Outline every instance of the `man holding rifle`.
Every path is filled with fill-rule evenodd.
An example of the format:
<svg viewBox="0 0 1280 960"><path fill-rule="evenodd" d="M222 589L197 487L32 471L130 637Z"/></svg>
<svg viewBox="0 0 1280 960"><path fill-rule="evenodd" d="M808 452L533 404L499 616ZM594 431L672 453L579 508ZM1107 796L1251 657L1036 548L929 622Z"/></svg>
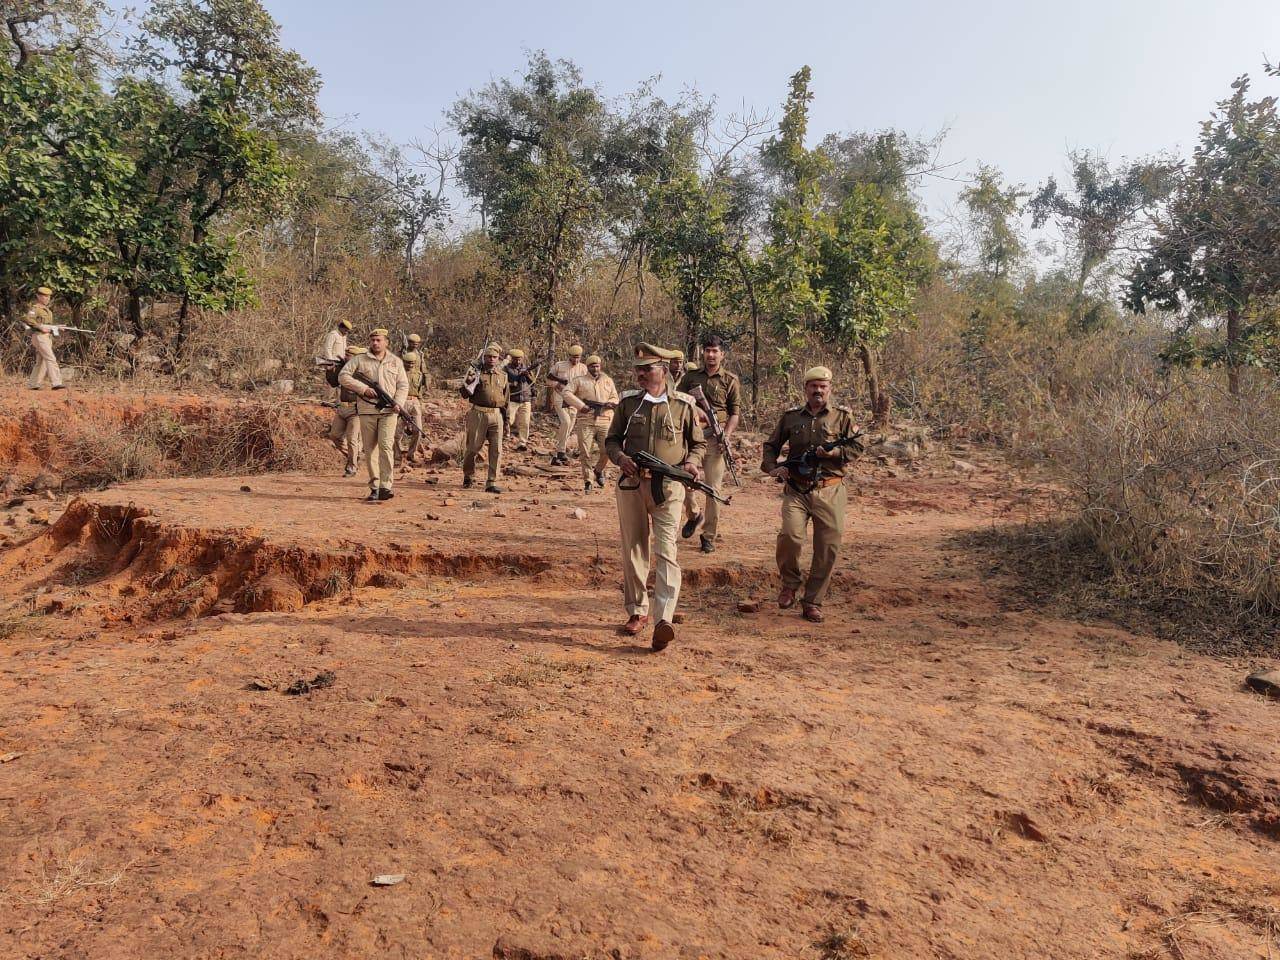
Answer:
<svg viewBox="0 0 1280 960"><path fill-rule="evenodd" d="M624 601L629 618L621 630L628 635L638 635L650 621L650 606L646 589L651 551L657 556L653 615L656 623L651 642L652 650L662 651L674 638L673 620L682 580L677 553L677 536L682 498L672 481L639 466L635 458L644 452L678 469L694 481L698 481L705 444L692 399L686 394L668 390L666 362L674 359L675 352L641 342L637 348L634 369L638 389L623 392L606 436L605 446L609 459L623 471L616 491L621 538Z"/></svg>
<svg viewBox="0 0 1280 960"><path fill-rule="evenodd" d="M551 459L552 465L566 465L570 462L567 452L568 440L573 429L576 416L574 408L566 404L562 394L564 389L578 377L587 375L588 370L581 360L583 352L582 347L575 344L569 348L568 358L557 362L551 367L547 375L547 385L551 393L551 404L559 422L555 440L555 451Z"/></svg>
<svg viewBox="0 0 1280 960"><path fill-rule="evenodd" d="M463 487L470 488L473 484L476 461L481 449L488 443L488 467L485 491L496 494L502 492L497 483L500 471L504 424L503 416L510 400L510 388L507 373L498 367L502 349L496 344L491 344L484 350L480 368L469 371L460 390L461 395L472 403L465 420L465 453L463 463Z"/></svg>
<svg viewBox="0 0 1280 960"><path fill-rule="evenodd" d="M48 286L42 286L37 289L35 302L29 307L22 320L31 334L30 343L36 355L36 362L29 377L28 386L32 389L40 390L46 375L53 390L64 389L59 365L53 350L53 337L59 335L65 330L88 333L92 331L56 324L49 306L53 291Z"/></svg>
<svg viewBox="0 0 1280 960"><path fill-rule="evenodd" d="M391 500L394 470L395 430L409 392L409 381L402 361L388 350L388 329L378 328L371 331L368 352L349 358L338 375L339 386L356 395L356 409L361 423L361 436L370 484L367 503Z"/></svg>
<svg viewBox="0 0 1280 960"><path fill-rule="evenodd" d="M593 473L598 487L603 489L607 459L605 448L606 435L620 397L612 378L603 373L601 356L593 355L586 359L587 376L575 378L562 394L565 403L578 412L576 428L581 471L585 493L590 493Z"/></svg>
<svg viewBox="0 0 1280 960"><path fill-rule="evenodd" d="M704 481L720 493L726 468L733 462L729 441L739 422L740 410L740 385L738 376L724 368L724 344L720 337L708 334L702 342L703 367L685 374L679 382L679 391L697 396L694 389L699 387L710 412L703 411L702 416L707 425L707 448L703 461ZM713 553L718 532L719 504L714 497L706 496L704 510L699 512L694 489L688 488L684 502L686 521L681 531L682 537L688 539L703 522L700 544L703 553Z"/></svg>
<svg viewBox="0 0 1280 960"><path fill-rule="evenodd" d="M833 375L827 367L815 366L804 373L805 404L785 410L769 439L764 443L761 471L786 484L783 495L781 525L776 544L776 560L782 583L777 605L784 609L794 606L802 580L799 563L809 521L813 522L813 557L802 600L803 617L815 623L824 619L821 609L840 551L845 521L846 491L843 484L847 463L857 457L863 450L850 408L829 405ZM789 456L783 465L777 461L785 444ZM808 455L808 465L802 477L801 470Z"/></svg>

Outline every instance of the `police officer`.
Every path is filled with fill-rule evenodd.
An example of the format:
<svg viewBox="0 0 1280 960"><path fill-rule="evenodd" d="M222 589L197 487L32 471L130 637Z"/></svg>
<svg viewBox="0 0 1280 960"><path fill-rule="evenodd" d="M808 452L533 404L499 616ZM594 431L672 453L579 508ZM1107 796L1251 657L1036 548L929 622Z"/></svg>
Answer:
<svg viewBox="0 0 1280 960"><path fill-rule="evenodd" d="M841 548L847 499L844 482L847 464L863 450L857 439L824 451L818 444L855 435L856 429L850 408L830 405L832 374L827 367L815 366L804 373L805 403L785 410L769 439L764 443L761 470L786 484L783 495L780 530L776 546L776 561L783 584L777 600L782 609L793 607L802 579L799 563L809 521L813 522L813 556L802 599L803 617L817 623L824 619L821 609ZM789 460L815 449L819 467L814 488L806 492L787 468L777 463L785 444Z"/></svg>
<svg viewBox="0 0 1280 960"><path fill-rule="evenodd" d="M423 420L423 410L422 401L426 386L426 377L422 355L419 350L421 338L417 333L408 336L409 349L401 357L409 384L408 395L404 404L404 411L418 430L411 433L402 420L398 420L397 434L398 438L397 446L405 455L405 466L412 465L419 450Z"/></svg>
<svg viewBox="0 0 1280 960"><path fill-rule="evenodd" d="M362 449L362 442L359 417L356 410L357 394L342 387L338 387L339 393L329 431L328 438L345 458L344 476L354 476ZM366 353L366 347L351 345L345 349L344 360Z"/></svg>
<svg viewBox="0 0 1280 960"><path fill-rule="evenodd" d="M574 425L576 414L573 408L565 404L562 395L563 390L576 378L587 374L586 366L581 362L583 348L575 344L569 348L568 358L557 362L552 366L547 375L547 385L551 393L552 406L559 422L555 440L555 451L550 462L555 465L567 465L569 461L567 453L568 440Z"/></svg>
<svg viewBox="0 0 1280 960"><path fill-rule="evenodd" d="M62 329L56 324L49 306L53 291L48 286L42 286L37 289L35 301L28 309L23 318L24 323L31 332L30 343L36 355L36 360L27 384L32 389L40 389L46 376L53 390L64 389L59 366L53 350L52 337Z"/></svg>
<svg viewBox="0 0 1280 960"><path fill-rule="evenodd" d="M510 391L506 418L507 424L517 441L516 450L523 451L528 449L533 393L533 371L525 361L525 354L522 349L514 348L508 352L508 360L503 368L507 375Z"/></svg>
<svg viewBox="0 0 1280 960"><path fill-rule="evenodd" d="M463 487L472 487L476 459L483 446L488 442L488 470L485 491L496 494L502 491L496 484L500 469L503 435L503 413L509 402L510 392L507 374L498 365L502 350L496 344L490 344L484 351L481 368L472 370L465 379L460 392L472 405L466 416L466 449L463 464Z"/></svg>
<svg viewBox="0 0 1280 960"><path fill-rule="evenodd" d="M609 458L623 471L616 490L621 540L624 600L629 618L621 630L630 636L640 633L650 620L646 588L651 552L656 558L656 575L653 602L656 622L651 643L652 650L661 651L675 638L673 620L682 580L677 553L677 537L682 497L672 480L662 481L656 495L650 477L642 472L632 457L643 450L698 477L705 444L692 397L669 390L667 362L675 359L675 352L641 342L634 363L637 388L623 393L607 434L605 445Z"/></svg>
<svg viewBox="0 0 1280 960"><path fill-rule="evenodd" d="M349 320L341 319L324 336L318 348L318 357L329 360L343 361L347 355L348 345L348 335L353 327ZM341 387L329 387L326 392L328 401L336 406L342 402L340 395Z"/></svg>
<svg viewBox="0 0 1280 960"><path fill-rule="evenodd" d="M604 488L605 468L608 459L604 445L615 408L620 399L617 389L612 378L603 373L601 356L593 355L586 359L587 376L575 378L562 394L565 403L575 409L577 416L577 434L581 473L584 485L584 493L590 493L593 473L598 487ZM584 401L605 405L601 407L592 406ZM596 460L592 465L593 454Z"/></svg>
<svg viewBox="0 0 1280 960"><path fill-rule="evenodd" d="M339 375L339 385L357 396L357 413L361 426L361 436L370 484L369 503L392 499L396 425L408 393L408 380L402 361L388 350L388 329L376 328L371 331L368 352L348 359ZM393 399L393 407L380 410L376 404L377 394L371 387L354 378L357 373L375 382Z"/></svg>
<svg viewBox="0 0 1280 960"><path fill-rule="evenodd" d="M724 343L718 335L707 335L702 342L703 368L684 373L678 389L686 394L696 387L701 388L723 431L724 442L717 441L707 430L707 449L703 461L704 481L720 492L726 468L726 445L738 426L740 414L740 386L738 376L724 368ZM705 522L700 538L701 552L712 553L717 536L720 504L708 495L705 499ZM697 508L695 491L688 489L685 496L685 511L687 519L680 534L685 538L692 536L704 516Z"/></svg>

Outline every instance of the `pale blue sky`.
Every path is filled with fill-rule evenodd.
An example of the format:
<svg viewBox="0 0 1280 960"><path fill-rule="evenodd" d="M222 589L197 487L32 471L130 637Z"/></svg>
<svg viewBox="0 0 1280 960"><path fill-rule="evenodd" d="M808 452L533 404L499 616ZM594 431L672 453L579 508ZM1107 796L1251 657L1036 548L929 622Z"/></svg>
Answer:
<svg viewBox="0 0 1280 960"><path fill-rule="evenodd" d="M321 103L332 122L353 130L379 131L400 142L421 136L461 94L494 78L519 72L529 48L574 60L609 95L622 94L653 74L661 74L660 92L673 98L687 85L715 97L723 113L749 106L778 113L789 75L806 62L813 68L813 140L830 131L894 127L925 136L950 127L944 157L966 173L980 160L998 165L1014 180L1032 185L1061 170L1068 148L1098 149L1115 159L1166 149L1190 151L1200 122L1241 72L1254 75L1256 91L1276 92L1280 82L1261 76L1263 56L1280 57L1280 0L1103 0L947 3L910 0L899 2L678 2L651 0L638 4L570 2L489 2L407 3L388 0L266 0L288 43L306 57L325 77ZM923 190L934 216L943 214L956 185L937 181Z"/></svg>

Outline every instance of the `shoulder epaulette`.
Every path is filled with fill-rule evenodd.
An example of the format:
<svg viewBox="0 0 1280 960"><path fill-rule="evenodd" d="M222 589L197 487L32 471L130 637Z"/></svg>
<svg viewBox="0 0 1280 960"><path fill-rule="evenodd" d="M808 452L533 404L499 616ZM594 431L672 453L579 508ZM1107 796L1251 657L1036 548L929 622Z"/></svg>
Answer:
<svg viewBox="0 0 1280 960"><path fill-rule="evenodd" d="M641 395L644 392L636 388L631 390L623 391L620 395L620 399L625 399Z"/></svg>
<svg viewBox="0 0 1280 960"><path fill-rule="evenodd" d="M784 411L786 413L797 412L804 409L805 404L799 404L792 407L788 408Z"/></svg>
<svg viewBox="0 0 1280 960"><path fill-rule="evenodd" d="M686 393L681 392L677 390L673 390L671 393L672 398L686 403L690 405L696 405L696 402L693 397Z"/></svg>

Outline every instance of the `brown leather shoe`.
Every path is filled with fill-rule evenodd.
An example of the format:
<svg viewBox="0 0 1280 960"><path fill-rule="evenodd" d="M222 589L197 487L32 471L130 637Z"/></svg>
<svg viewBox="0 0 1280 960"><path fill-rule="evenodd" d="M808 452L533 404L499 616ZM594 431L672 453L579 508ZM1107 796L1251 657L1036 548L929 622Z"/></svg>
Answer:
<svg viewBox="0 0 1280 960"><path fill-rule="evenodd" d="M651 649L656 652L664 650L675 638L675 632L672 624L664 620L657 623L651 641Z"/></svg>
<svg viewBox="0 0 1280 960"><path fill-rule="evenodd" d="M821 623L825 619L820 607L812 604L805 604L803 607L803 617L807 620L816 623Z"/></svg>
<svg viewBox="0 0 1280 960"><path fill-rule="evenodd" d="M777 599L778 606L783 609L788 609L795 605L796 599L796 593L795 589L785 587L781 589Z"/></svg>
<svg viewBox="0 0 1280 960"><path fill-rule="evenodd" d="M622 633L633 636L639 634L647 625L649 620L648 616L632 615L625 624L621 628Z"/></svg>

